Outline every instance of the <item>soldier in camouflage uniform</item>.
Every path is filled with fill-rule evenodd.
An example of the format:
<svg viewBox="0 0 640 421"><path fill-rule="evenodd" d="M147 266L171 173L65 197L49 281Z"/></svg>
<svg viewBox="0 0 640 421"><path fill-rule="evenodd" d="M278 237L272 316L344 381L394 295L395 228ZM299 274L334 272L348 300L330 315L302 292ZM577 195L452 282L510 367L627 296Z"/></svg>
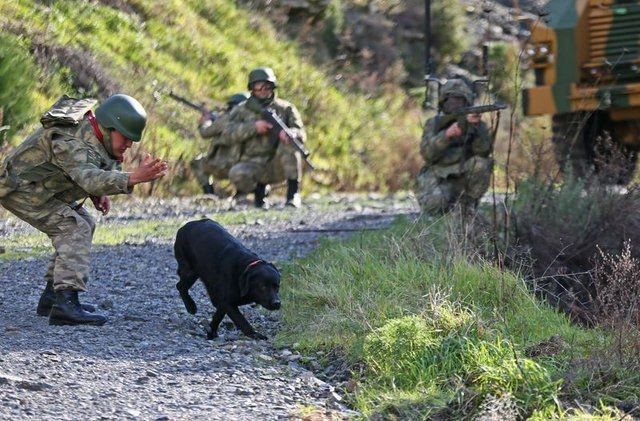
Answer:
<svg viewBox="0 0 640 421"><path fill-rule="evenodd" d="M451 119L449 124L439 124L447 121L452 112L459 108L472 105L474 100L473 91L463 79L451 79L442 87L439 100L439 106L444 115L431 118L426 122L420 148L421 154L425 161L425 165L418 176L416 194L422 210L427 213L446 212L459 203L465 208L474 208L488 188L493 166L493 161L490 156L493 148L493 138L486 125L481 120L479 115L467 115L465 125Z"/></svg>
<svg viewBox="0 0 640 421"><path fill-rule="evenodd" d="M212 139L211 145L207 154L198 157L191 162L191 167L194 175L202 187L205 194L214 194L214 187L211 183L211 177L217 180L227 179L231 167L239 161L241 150L241 145L236 143L229 142L226 138L222 136L222 129L228 120L230 112L235 106L243 102L250 97L247 93L242 92L232 95L227 102L227 108L226 112L220 115L214 120L211 119L211 115L209 111L205 110L202 115L199 124L199 132L202 137Z"/></svg>
<svg viewBox="0 0 640 421"><path fill-rule="evenodd" d="M242 145L242 153L239 162L230 169L229 177L239 193L254 193L255 206L263 208L269 206L265 200L268 184L287 180L286 206L301 207L301 199L298 191L302 173L302 156L290 143L284 131L278 132L278 142L270 142L269 133L273 128L270 123L262 119L260 112L265 107L273 108L279 116L301 142L306 141L306 135L300 114L293 104L276 97L275 92L277 85L276 76L271 68L261 67L250 72L249 79L250 98L235 108L231 113L229 121L222 130L223 136L231 141Z"/></svg>
<svg viewBox="0 0 640 421"><path fill-rule="evenodd" d="M78 100L64 96L41 118L42 126L33 133L6 158L0 167L0 204L21 219L43 232L51 239L55 251L45 276L46 286L38 304L37 315L49 315L49 324L82 324L103 325L107 318L94 313L95 307L79 304L78 291L85 291L90 269L90 251L95 222L82 205L88 197L103 215L110 211L109 195L132 193L134 185L160 178L166 174L167 164L147 155L145 161L131 172L120 171L123 155L133 142L140 141L147 117L144 109L134 98L121 94L108 97L93 113L94 100Z"/></svg>

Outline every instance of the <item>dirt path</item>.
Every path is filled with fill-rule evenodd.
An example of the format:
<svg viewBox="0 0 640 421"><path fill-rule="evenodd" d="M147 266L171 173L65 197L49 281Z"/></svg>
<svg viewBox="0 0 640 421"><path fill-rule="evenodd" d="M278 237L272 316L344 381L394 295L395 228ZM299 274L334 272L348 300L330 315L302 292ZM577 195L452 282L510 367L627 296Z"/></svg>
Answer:
<svg viewBox="0 0 640 421"><path fill-rule="evenodd" d="M171 239L154 237L152 233L144 243L96 247L93 252L93 269L89 293L83 295L84 301L97 303L110 320L104 327L54 327L34 314L47 259L43 257L0 261L0 419L139 419L162 420L185 419L279 419L294 416L304 407L313 406L336 417L348 416L349 412L340 402L334 388L300 365L295 351L276 349L272 340L259 342L247 340L225 319L220 331L221 337L213 342L205 340L206 328L212 307L199 282L193 295L201 310L195 317L187 314L174 288L177 279ZM227 226L230 230L263 257L281 263L310 252L321 238L353 235L352 229L383 227L393 222L397 215L416 212L411 198L386 199L355 197L320 198L306 208L283 216L281 210L264 212L265 221L280 212L277 222L266 224L255 218L250 224ZM115 230L125 220L179 217L187 220L206 215L216 219L215 202L194 199L180 201L123 203L108 221ZM273 338L278 328L278 314L246 306L243 310L255 328ZM8 246L14 234L29 230L13 218L0 219L0 239Z"/></svg>

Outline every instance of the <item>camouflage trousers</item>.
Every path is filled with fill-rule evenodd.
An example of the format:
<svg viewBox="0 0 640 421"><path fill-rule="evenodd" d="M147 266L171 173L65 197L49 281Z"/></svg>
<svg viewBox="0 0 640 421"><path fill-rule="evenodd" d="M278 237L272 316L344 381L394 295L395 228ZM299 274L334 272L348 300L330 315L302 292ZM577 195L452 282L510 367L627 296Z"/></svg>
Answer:
<svg viewBox="0 0 640 421"><path fill-rule="evenodd" d="M265 163L250 161L242 161L234 165L229 171L229 178L236 188L238 192L249 193L254 191L258 183L265 184L273 184L289 180L295 180L300 181L302 176L302 157L300 153L296 151L291 147L285 147L279 146L274 157L269 161Z"/></svg>
<svg viewBox="0 0 640 421"><path fill-rule="evenodd" d="M0 200L0 202L5 208L49 237L55 250L51 258L45 277L45 281L53 281L54 291L69 289L79 291L86 291L85 283L88 279L90 271L90 255L91 245L95 228L95 221L83 207L75 208L56 200L52 200L44 205L48 209L52 210L47 216L34 219L30 216L31 210L12 202L10 196Z"/></svg>
<svg viewBox="0 0 640 421"><path fill-rule="evenodd" d="M417 177L416 196L423 213L441 213L449 210L458 204L475 206L479 200L488 189L493 167L493 160L489 158L473 157L465 162L461 172L455 174L443 175L439 173L437 167L425 167Z"/></svg>
<svg viewBox="0 0 640 421"><path fill-rule="evenodd" d="M214 158L204 155L192 160L190 164L192 173L200 185L206 185L211 183L211 177L216 180L222 180L228 178L229 168L220 167Z"/></svg>

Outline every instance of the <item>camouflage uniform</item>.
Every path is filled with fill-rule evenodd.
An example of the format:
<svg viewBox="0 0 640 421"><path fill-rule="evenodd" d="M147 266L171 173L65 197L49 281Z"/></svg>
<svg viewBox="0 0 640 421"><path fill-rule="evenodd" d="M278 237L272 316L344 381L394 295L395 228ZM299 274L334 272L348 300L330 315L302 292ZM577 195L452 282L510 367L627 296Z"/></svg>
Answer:
<svg viewBox="0 0 640 421"><path fill-rule="evenodd" d="M38 129L32 134L6 158L0 169L0 204L18 217L46 234L52 241L55 251L45 277L46 281L52 279L56 291L68 289L84 292L89 273L90 248L95 227L95 221L78 202L90 196L101 196L132 192L128 186L129 174L121 171L121 164L111 157L105 146L110 144L109 130L99 126L104 137L103 144L98 140L86 115L77 125L66 125L56 124Z"/></svg>
<svg viewBox="0 0 640 421"><path fill-rule="evenodd" d="M490 156L493 148L493 138L485 123L467 124L467 130L460 136L447 139L445 134L446 128L437 131L438 118L446 118L447 114L431 118L426 122L420 147L420 152L426 163L417 177L416 195L422 210L427 213L444 212L450 209L456 204L475 206L488 188L493 166L493 161ZM453 79L443 86L441 105L447 95L464 97L468 105L473 101L471 91L463 81Z"/></svg>
<svg viewBox="0 0 640 421"><path fill-rule="evenodd" d="M215 121L208 120L203 124L199 126L200 135L204 138L211 138L212 142L209 151L204 155L198 157L191 162L191 167L195 177L201 186L209 185L211 176L215 179L220 180L228 178L229 169L240 160L241 145L232 143L222 135L222 131L225 125L229 120L229 113L225 113L217 117Z"/></svg>
<svg viewBox="0 0 640 421"><path fill-rule="evenodd" d="M223 137L237 144L242 144L242 152L239 162L232 167L229 172L229 178L240 192L248 193L254 191L258 183L268 184L291 180L300 181L302 173L302 158L295 148L280 141L275 145L270 142L268 134L259 135L254 123L262 118L254 101L259 101L252 96L250 99L239 105L231 112L230 120L223 130ZM300 114L293 104L276 97L267 106L271 107L298 138L303 143L306 139L306 135Z"/></svg>

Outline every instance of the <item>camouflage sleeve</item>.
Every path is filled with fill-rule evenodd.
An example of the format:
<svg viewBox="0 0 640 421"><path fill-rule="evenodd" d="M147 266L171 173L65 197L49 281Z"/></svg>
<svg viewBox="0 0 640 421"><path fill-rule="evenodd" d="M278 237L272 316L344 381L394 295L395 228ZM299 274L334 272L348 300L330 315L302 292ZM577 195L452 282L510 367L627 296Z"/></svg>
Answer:
<svg viewBox="0 0 640 421"><path fill-rule="evenodd" d="M221 114L214 122L209 121L209 125L204 130L202 125L200 128L200 133L203 138L213 138L213 145L230 145L231 141L226 137L223 134L225 127L229 122L229 114Z"/></svg>
<svg viewBox="0 0 640 421"><path fill-rule="evenodd" d="M295 106L291 105L291 106L287 108L287 113L286 124L302 143L306 142L307 135L306 134L300 113Z"/></svg>
<svg viewBox="0 0 640 421"><path fill-rule="evenodd" d="M237 106L231 113L227 122L223 127L221 135L230 143L236 143L243 142L248 139L259 135L255 126L255 119L250 119L244 118L243 114L240 110L240 106Z"/></svg>
<svg viewBox="0 0 640 421"><path fill-rule="evenodd" d="M472 147L473 154L485 157L489 156L491 154L493 146L493 138L488 128L484 122L480 122L476 127L476 133L473 140Z"/></svg>
<svg viewBox="0 0 640 421"><path fill-rule="evenodd" d="M125 193L129 193L133 190L128 187L129 173L113 170L112 171L100 169L101 159L99 153L90 146L81 140L65 136L55 136L52 140L52 148L54 163L60 168L77 184L90 195L97 196L111 195Z"/></svg>
<svg viewBox="0 0 640 421"><path fill-rule="evenodd" d="M209 120L208 120L198 127L199 132L202 138L211 138L216 136L220 134L219 129L215 124L215 121Z"/></svg>
<svg viewBox="0 0 640 421"><path fill-rule="evenodd" d="M448 139L446 139L444 130L435 133L435 126L436 122L434 117L427 120L424 129L420 149L421 154L426 163L430 163L437 162L444 154L444 152L448 149L449 143Z"/></svg>

